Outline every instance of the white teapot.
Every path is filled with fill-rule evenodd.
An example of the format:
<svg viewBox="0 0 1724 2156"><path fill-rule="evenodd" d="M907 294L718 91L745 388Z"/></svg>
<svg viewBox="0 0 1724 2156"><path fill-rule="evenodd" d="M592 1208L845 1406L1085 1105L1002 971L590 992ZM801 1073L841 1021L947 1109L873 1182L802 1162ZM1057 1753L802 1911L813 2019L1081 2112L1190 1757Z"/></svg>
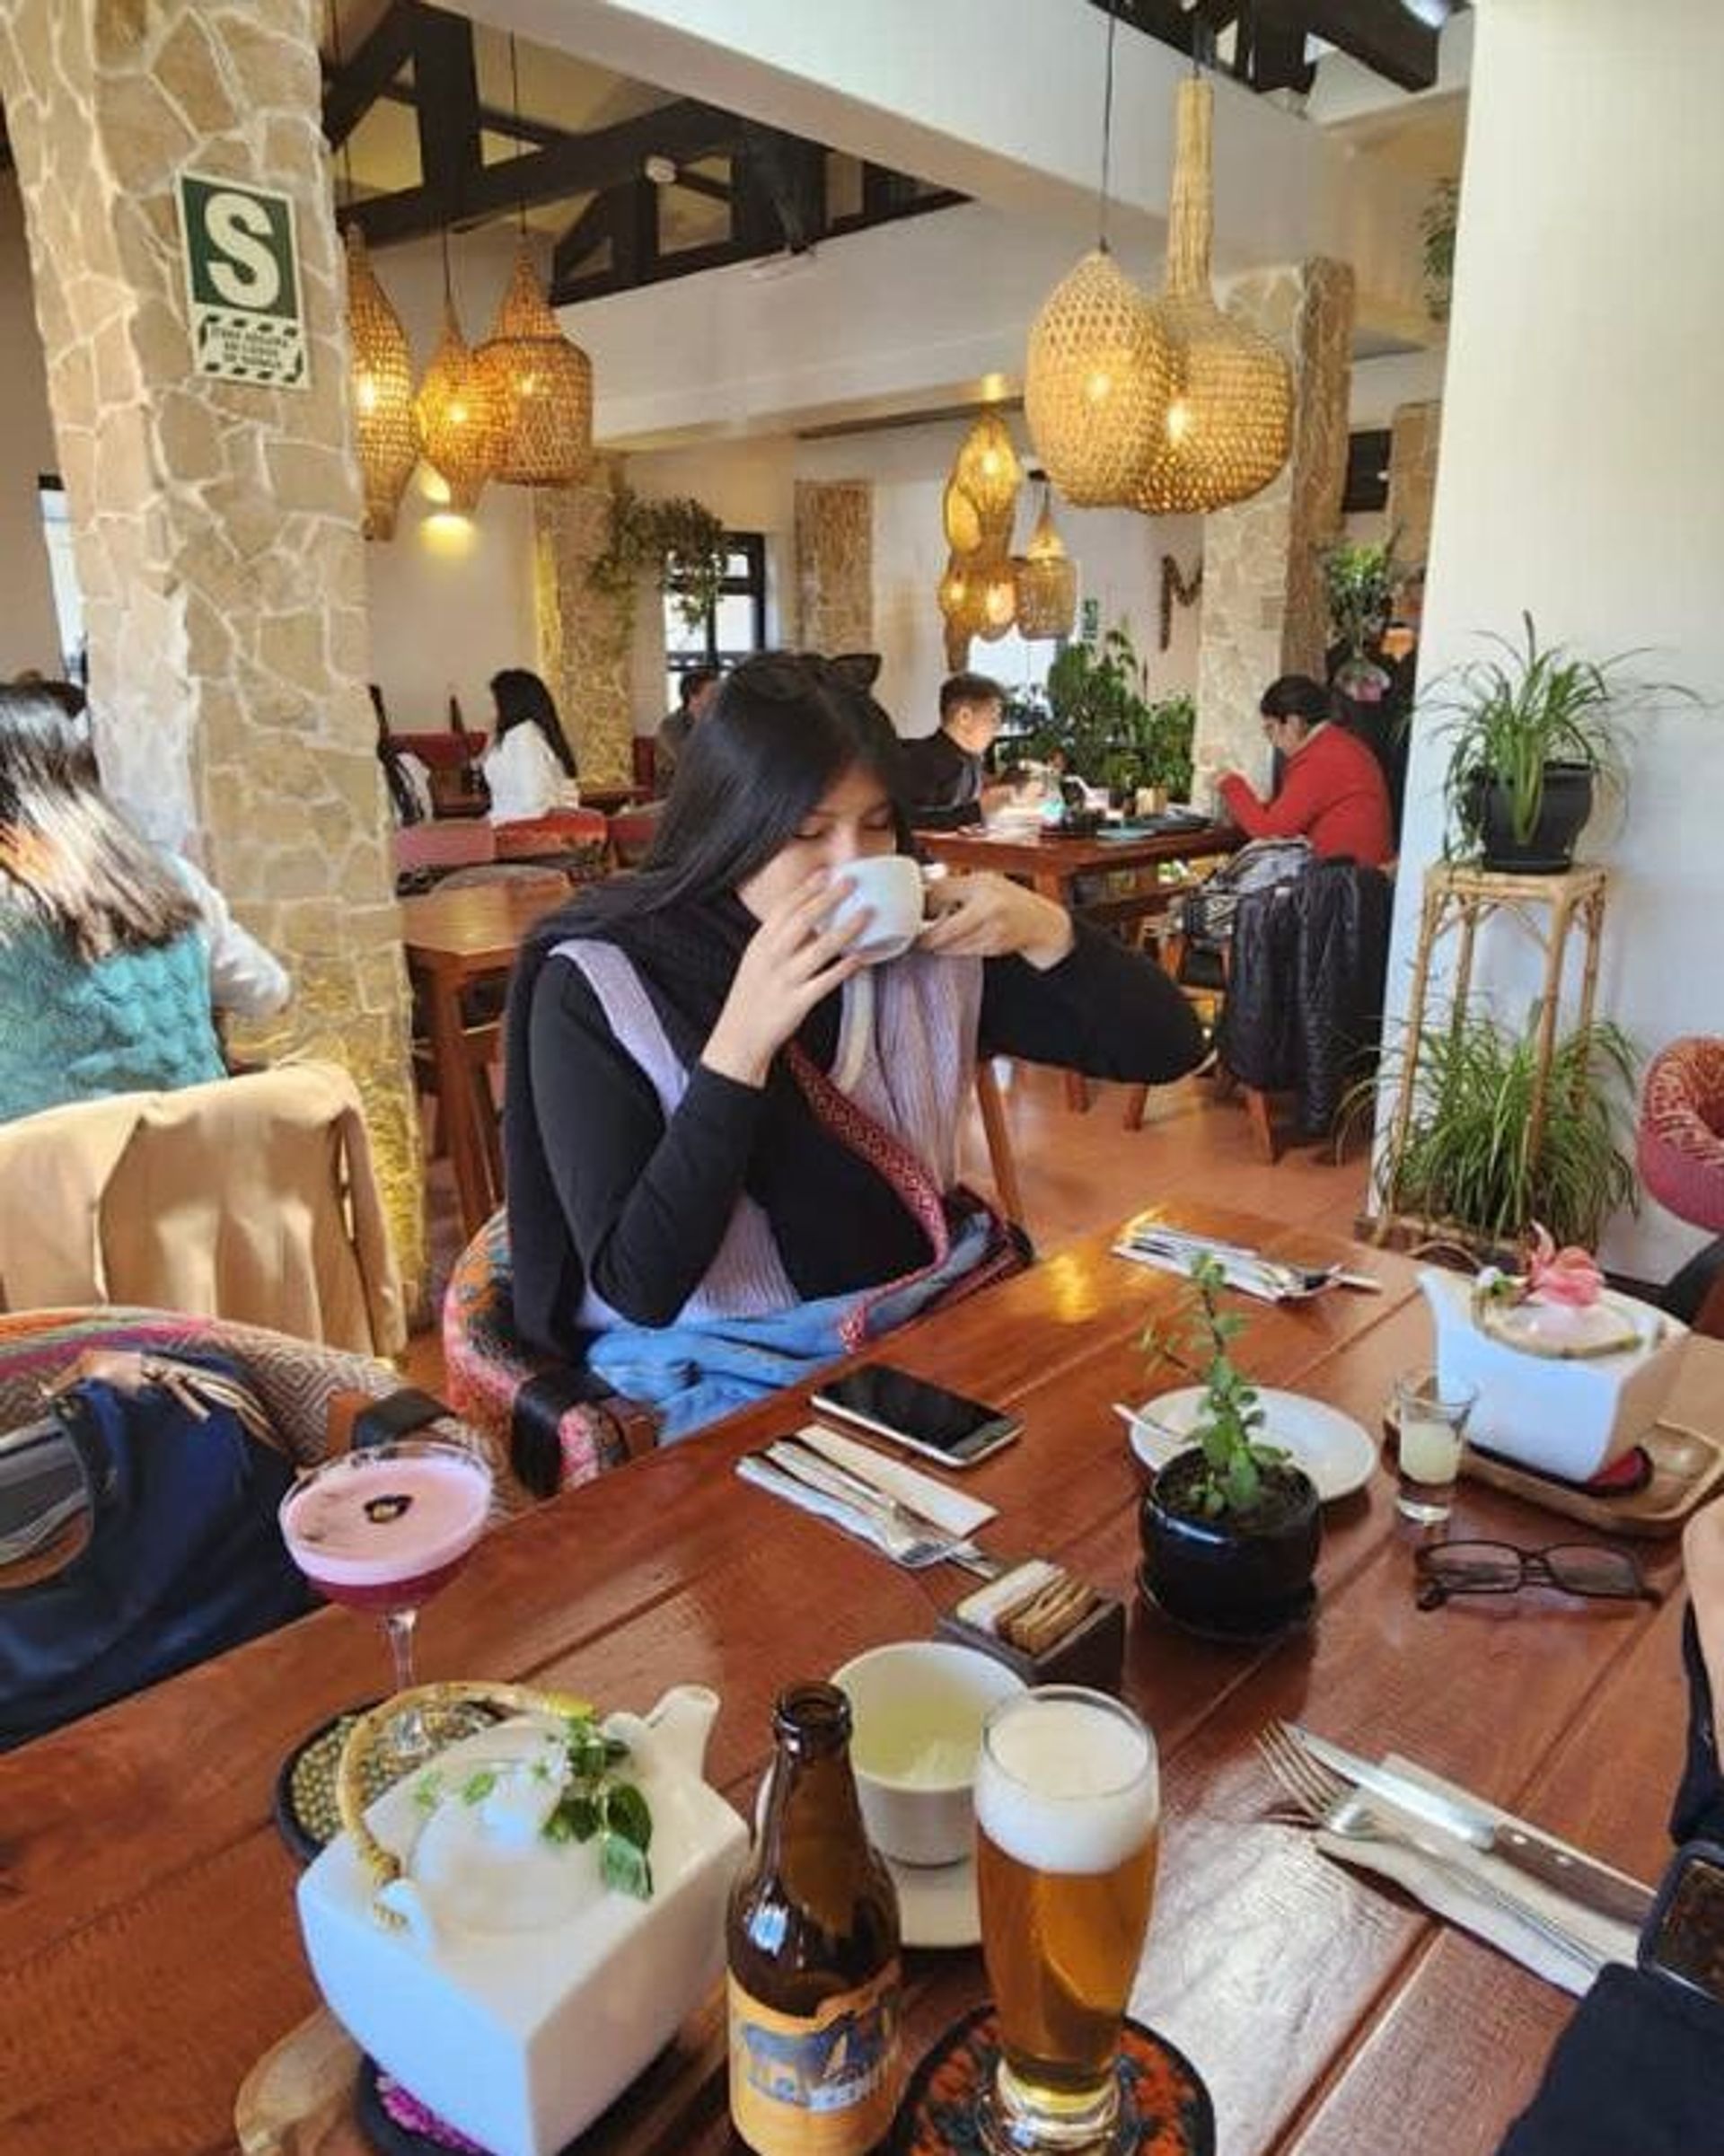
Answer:
<svg viewBox="0 0 1724 2156"><path fill-rule="evenodd" d="M313 1976L333 2012L368 2055L442 2117L497 2156L552 2156L601 2113L666 2043L722 1973L726 1898L749 1844L744 1822L700 1777L718 1698L702 1686L671 1689L645 1718L615 1712L598 1727L629 1748L618 1774L638 1787L651 1814L650 1899L605 1886L597 1840L550 1839L544 1827L563 1795L557 1770L568 1703L511 1685L436 1685L390 1701L356 1725L343 1755L339 1789L345 1828L301 1878L296 1899ZM404 1704L453 1696L523 1711L452 1747L362 1811L357 1793L362 1761L384 1719Z"/></svg>
<svg viewBox="0 0 1724 2156"><path fill-rule="evenodd" d="M1429 1267L1418 1276L1436 1326L1436 1366L1444 1385L1473 1384L1479 1394L1466 1431L1470 1440L1496 1454L1571 1483L1586 1483L1629 1450L1657 1422L1676 1373L1687 1327L1650 1306L1605 1289L1588 1311L1565 1311L1531 1299L1504 1307L1466 1276Z"/></svg>

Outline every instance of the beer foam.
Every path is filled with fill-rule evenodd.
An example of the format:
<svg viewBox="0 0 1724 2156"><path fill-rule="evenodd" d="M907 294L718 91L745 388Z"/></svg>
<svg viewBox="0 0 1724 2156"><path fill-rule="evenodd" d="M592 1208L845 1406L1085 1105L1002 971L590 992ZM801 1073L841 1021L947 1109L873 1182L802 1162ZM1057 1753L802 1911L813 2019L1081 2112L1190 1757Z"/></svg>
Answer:
<svg viewBox="0 0 1724 2156"><path fill-rule="evenodd" d="M333 1475L310 1482L288 1496L281 1510L281 1526L292 1556L311 1577L349 1587L383 1586L440 1568L461 1559L483 1530L489 1506L489 1483L476 1465L431 1455L369 1458L357 1453ZM404 1506L368 1511L381 1499L406 1499Z"/></svg>
<svg viewBox="0 0 1724 2156"><path fill-rule="evenodd" d="M1027 1867L1055 1873L1095 1873L1111 1870L1140 1847L1157 1824L1159 1813L1158 1771L1153 1746L1148 1736L1104 1707L1078 1698L1029 1699L1014 1704L990 1729L978 1766L975 1801L978 1826L1002 1852Z"/></svg>

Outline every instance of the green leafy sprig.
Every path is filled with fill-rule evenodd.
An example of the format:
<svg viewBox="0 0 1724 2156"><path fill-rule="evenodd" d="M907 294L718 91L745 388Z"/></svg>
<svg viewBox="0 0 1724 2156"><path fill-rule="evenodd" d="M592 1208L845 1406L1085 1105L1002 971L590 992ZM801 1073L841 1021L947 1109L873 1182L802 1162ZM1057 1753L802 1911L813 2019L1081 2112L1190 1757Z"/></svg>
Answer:
<svg viewBox="0 0 1724 2156"><path fill-rule="evenodd" d="M1261 1497L1264 1470L1281 1465L1289 1456L1283 1449L1258 1441L1254 1435L1265 1420L1255 1386L1232 1360L1228 1346L1245 1327L1245 1318L1221 1307L1220 1298L1227 1284L1224 1267L1211 1256L1198 1256L1191 1265L1192 1288L1169 1323L1152 1323L1142 1334L1141 1346L1156 1365L1165 1363L1202 1385L1204 1395L1201 1412L1191 1433L1204 1462L1190 1485L1192 1503L1206 1518L1241 1518L1251 1513Z"/></svg>
<svg viewBox="0 0 1724 2156"><path fill-rule="evenodd" d="M629 1756L629 1746L602 1730L590 1713L566 1717L559 1735L559 1762L541 1758L531 1768L535 1780L560 1783L560 1796L543 1826L543 1837L555 1844L585 1844L597 1836L601 1876L606 1887L643 1901L652 1898L653 1882L648 1853L654 1831L650 1808L640 1789L614 1772ZM500 1773L495 1765L475 1767L452 1791L435 1769L420 1777L414 1792L417 1805L428 1814L452 1795L471 1808L485 1800L497 1788Z"/></svg>

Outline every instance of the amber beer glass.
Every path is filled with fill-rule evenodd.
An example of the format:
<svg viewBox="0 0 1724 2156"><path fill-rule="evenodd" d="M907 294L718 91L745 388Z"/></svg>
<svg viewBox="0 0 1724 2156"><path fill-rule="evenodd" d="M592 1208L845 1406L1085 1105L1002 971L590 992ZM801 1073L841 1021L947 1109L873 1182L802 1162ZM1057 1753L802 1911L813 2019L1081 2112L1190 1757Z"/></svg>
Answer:
<svg viewBox="0 0 1724 2156"><path fill-rule="evenodd" d="M975 1787L983 1954L998 2020L1002 2055L979 2120L985 2147L999 2152L1105 2151L1120 2146L1122 2128L1116 2064L1123 2015L1139 1959L1152 1907L1158 1844L1158 1762L1152 1735L1131 1711L1109 1696L1077 1687L1053 1686L1008 1697L994 1709L984 1728Z"/></svg>

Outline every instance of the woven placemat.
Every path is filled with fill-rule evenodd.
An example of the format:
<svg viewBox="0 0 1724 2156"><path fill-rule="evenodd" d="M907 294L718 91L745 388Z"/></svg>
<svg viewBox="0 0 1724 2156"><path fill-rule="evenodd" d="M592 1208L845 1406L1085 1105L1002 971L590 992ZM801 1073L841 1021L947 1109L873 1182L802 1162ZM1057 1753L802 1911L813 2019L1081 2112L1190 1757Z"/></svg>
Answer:
<svg viewBox="0 0 1724 2156"><path fill-rule="evenodd" d="M981 2093L990 2085L998 2054L997 2019L991 2003L963 2016L939 2037L918 2067L898 2111L888 2148L892 2156L983 2156L975 2108ZM1216 2147L1213 2107L1201 2076L1180 2051L1154 2031L1129 2019L1125 2024L1118 2068L1123 2108L1119 2151L1136 2156L1212 2156Z"/></svg>

